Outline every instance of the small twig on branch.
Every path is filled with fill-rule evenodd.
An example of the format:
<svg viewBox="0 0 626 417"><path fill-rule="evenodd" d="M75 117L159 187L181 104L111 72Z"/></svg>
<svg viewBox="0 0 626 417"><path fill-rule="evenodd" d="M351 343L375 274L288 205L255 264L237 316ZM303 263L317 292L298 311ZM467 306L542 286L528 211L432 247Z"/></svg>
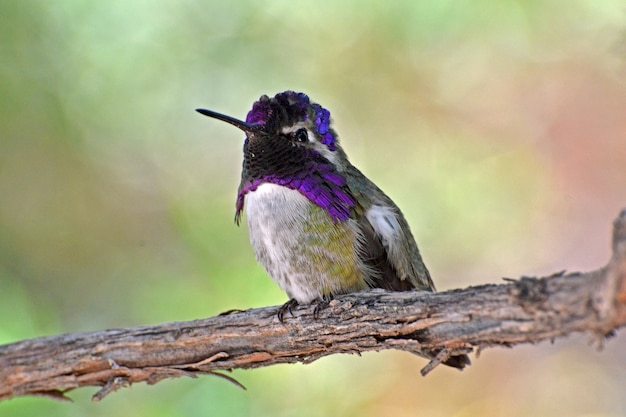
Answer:
<svg viewBox="0 0 626 417"><path fill-rule="evenodd" d="M601 341L626 323L626 209L614 223L613 256L606 267L587 273L560 273L544 278L525 278L498 285L485 285L440 293L370 291L337 297L315 320L312 307L294 309L294 317L288 316L283 325L277 318L277 307L256 309L189 322L165 324L155 326L58 336L22 341L0 347L0 400L27 395L37 395L66 400L65 392L88 385L102 387L92 398L97 401L120 388L138 382L154 384L164 379L205 374L218 375L236 383L232 378L216 371L253 368L282 363L309 363L326 355L395 349L413 353L438 352L422 372L427 373L450 356L498 345L509 346L555 339L576 332L589 332Z"/></svg>

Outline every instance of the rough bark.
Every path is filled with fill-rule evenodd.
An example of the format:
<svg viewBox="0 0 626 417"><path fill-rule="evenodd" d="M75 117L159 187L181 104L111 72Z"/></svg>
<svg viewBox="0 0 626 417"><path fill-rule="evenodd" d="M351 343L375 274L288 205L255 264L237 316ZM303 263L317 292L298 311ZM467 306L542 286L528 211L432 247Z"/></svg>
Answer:
<svg viewBox="0 0 626 417"><path fill-rule="evenodd" d="M206 374L218 375L237 383L225 374L216 372L238 368L247 369L282 363L309 363L326 355L395 349L418 354L432 350L441 352L421 371L425 375L450 355L498 345L508 346L550 340L577 332L588 332L601 341L626 323L626 209L614 223L613 257L605 267L588 273L559 273L543 278L524 277L498 285L485 285L440 293L370 291L338 297L314 319L313 306L294 309L294 317L287 315L284 324L277 319L277 306L238 312L196 321L40 338L0 346L0 400L24 395L40 395L66 400L65 392L84 386L102 387L92 398L97 401L121 387L140 382L152 384L168 378Z"/></svg>

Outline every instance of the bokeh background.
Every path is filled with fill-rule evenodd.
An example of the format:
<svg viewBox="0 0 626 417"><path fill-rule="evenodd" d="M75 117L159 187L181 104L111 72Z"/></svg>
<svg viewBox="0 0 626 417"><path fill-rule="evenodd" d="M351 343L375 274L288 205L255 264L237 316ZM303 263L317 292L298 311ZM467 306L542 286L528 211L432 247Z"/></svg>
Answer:
<svg viewBox="0 0 626 417"><path fill-rule="evenodd" d="M204 318L229 309L281 305L287 298L255 262L245 226L233 225L235 193L240 174L242 134L234 128L194 113L195 107L205 107L243 118L257 97L290 89L304 91L330 111L350 159L395 200L407 217L440 290L499 281L503 277L549 274L559 270L588 270L603 266L610 256L611 222L626 204L626 9L623 0L453 1L181 1L113 0L108 2L5 0L0 2L0 344L41 336ZM113 394L97 405L89 400L95 389L73 391L73 405L28 397L0 403L2 416L323 416L626 416L626 332L621 331L599 353L584 334L534 346L487 350L464 372L440 368L424 379L418 373L426 361L398 351L329 357L312 364L232 372L247 392L217 378L166 381L152 387L140 384Z"/></svg>

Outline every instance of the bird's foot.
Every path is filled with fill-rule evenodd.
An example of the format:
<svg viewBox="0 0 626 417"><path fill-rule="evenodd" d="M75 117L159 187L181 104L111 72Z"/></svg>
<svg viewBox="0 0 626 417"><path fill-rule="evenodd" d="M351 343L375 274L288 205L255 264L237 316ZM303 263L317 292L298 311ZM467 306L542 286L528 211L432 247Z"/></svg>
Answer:
<svg viewBox="0 0 626 417"><path fill-rule="evenodd" d="M330 303L330 299L327 299L323 298L316 301L314 301L315 306L313 312L314 319L318 319L320 311L324 309L329 306Z"/></svg>
<svg viewBox="0 0 626 417"><path fill-rule="evenodd" d="M277 317L281 323L284 323L284 316L286 312L290 312L289 313L293 318L293 308L297 306L298 304L297 300L293 298L292 298L284 304L278 309Z"/></svg>

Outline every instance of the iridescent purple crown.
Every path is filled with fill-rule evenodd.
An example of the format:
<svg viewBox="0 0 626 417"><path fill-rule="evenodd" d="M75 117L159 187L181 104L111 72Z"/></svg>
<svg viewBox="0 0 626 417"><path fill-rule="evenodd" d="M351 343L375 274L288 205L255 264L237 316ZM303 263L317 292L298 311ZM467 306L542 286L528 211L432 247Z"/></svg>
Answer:
<svg viewBox="0 0 626 417"><path fill-rule="evenodd" d="M297 93L293 91L285 91L270 99L268 96L264 95L255 103L246 118L246 122L255 125L262 125L267 132L271 132L278 133L283 127L293 125L299 121L305 121L313 120L315 126L314 133L321 138L321 143L325 144L332 152L336 150L337 138L330 128L330 112L326 109L316 103L312 103L307 95L303 93Z"/></svg>

